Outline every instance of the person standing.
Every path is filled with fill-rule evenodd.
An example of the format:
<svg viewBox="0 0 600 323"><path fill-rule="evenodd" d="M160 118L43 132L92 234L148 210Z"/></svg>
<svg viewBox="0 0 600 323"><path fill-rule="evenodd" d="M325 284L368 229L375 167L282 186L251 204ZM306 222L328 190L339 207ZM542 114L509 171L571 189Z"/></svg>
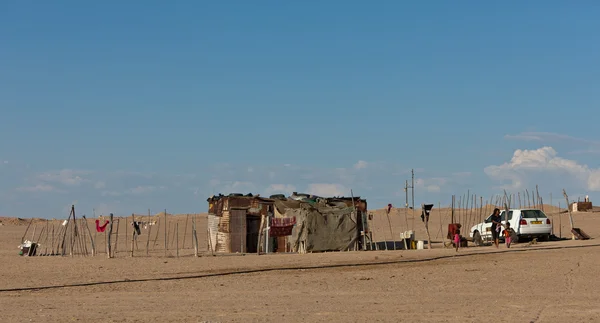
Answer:
<svg viewBox="0 0 600 323"><path fill-rule="evenodd" d="M495 208L491 217L491 221L492 223L491 227L492 239L496 248L499 248L499 241L500 229L502 225L501 222L500 210L497 208Z"/></svg>
<svg viewBox="0 0 600 323"><path fill-rule="evenodd" d="M504 232L505 240L507 248L510 248L512 240L512 237L514 233L514 231L510 226L510 222L507 221L506 223Z"/></svg>
<svg viewBox="0 0 600 323"><path fill-rule="evenodd" d="M454 239L454 243L456 248L456 252L458 252L460 246L461 240L460 231L458 228L455 232Z"/></svg>

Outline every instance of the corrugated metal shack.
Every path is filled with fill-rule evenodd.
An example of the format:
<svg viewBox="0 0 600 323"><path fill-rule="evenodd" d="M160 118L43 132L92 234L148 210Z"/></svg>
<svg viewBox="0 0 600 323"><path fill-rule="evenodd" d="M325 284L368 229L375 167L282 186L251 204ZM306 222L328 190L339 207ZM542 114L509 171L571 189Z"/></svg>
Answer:
<svg viewBox="0 0 600 323"><path fill-rule="evenodd" d="M211 246L216 253L255 253L257 249L261 217L265 216L266 223L263 233L265 239L261 239L261 251L276 252L313 252L351 250L365 250L370 241L367 217L367 201L358 197L340 197L326 198L305 194L294 193L289 198L282 195L273 195L269 198L251 195L234 194L213 196L209 198L208 227ZM268 225L277 218L284 218L298 222L291 230L292 234L288 236L269 237Z"/></svg>
<svg viewBox="0 0 600 323"><path fill-rule="evenodd" d="M220 253L252 253L257 252L257 246L261 216L266 216L273 213L273 200L250 194L246 195L236 194L223 195L219 194L218 196L212 196L207 200L209 204L208 217L208 227L210 240L210 244L215 252Z"/></svg>

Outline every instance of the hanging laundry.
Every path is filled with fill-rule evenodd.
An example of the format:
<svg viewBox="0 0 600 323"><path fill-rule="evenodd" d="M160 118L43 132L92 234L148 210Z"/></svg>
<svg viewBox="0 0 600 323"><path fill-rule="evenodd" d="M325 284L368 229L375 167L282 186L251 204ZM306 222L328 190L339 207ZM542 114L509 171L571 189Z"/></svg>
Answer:
<svg viewBox="0 0 600 323"><path fill-rule="evenodd" d="M97 232L103 232L105 231L107 226L109 223L109 221L107 221L103 224L105 225L100 226L100 220L97 219L95 222L96 222L96 228Z"/></svg>
<svg viewBox="0 0 600 323"><path fill-rule="evenodd" d="M136 234L138 235L142 234L141 233L139 222L135 222L135 220L132 224L134 228Z"/></svg>
<svg viewBox="0 0 600 323"><path fill-rule="evenodd" d="M271 224L269 230L269 236L273 237L288 236L292 234L293 227L296 223L296 217L292 217L290 218L271 218Z"/></svg>

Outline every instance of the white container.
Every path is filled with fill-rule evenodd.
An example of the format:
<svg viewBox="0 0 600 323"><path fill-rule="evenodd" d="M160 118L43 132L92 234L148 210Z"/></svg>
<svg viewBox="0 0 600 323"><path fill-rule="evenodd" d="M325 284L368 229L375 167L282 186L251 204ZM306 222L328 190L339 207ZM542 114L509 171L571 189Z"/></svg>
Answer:
<svg viewBox="0 0 600 323"><path fill-rule="evenodd" d="M417 250L421 250L424 249L424 241L420 240L418 241L417 242Z"/></svg>

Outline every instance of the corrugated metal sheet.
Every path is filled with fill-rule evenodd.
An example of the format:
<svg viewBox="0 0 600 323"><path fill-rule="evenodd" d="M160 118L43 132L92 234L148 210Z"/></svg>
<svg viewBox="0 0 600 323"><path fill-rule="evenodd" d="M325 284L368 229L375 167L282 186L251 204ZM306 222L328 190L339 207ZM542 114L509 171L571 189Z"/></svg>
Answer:
<svg viewBox="0 0 600 323"><path fill-rule="evenodd" d="M224 200L223 198L222 198L217 201L216 212L214 213L218 216L222 216L222 215Z"/></svg>
<svg viewBox="0 0 600 323"><path fill-rule="evenodd" d="M228 199L229 207L232 208L246 208L250 207L255 198L249 197L229 197Z"/></svg>
<svg viewBox="0 0 600 323"><path fill-rule="evenodd" d="M221 218L213 214L209 214L208 217L208 228L210 231L210 240L213 247L214 249L217 244L217 234L219 226L219 221L220 223Z"/></svg>
<svg viewBox="0 0 600 323"><path fill-rule="evenodd" d="M217 239L216 252L219 253L230 253L231 251L229 241L229 234L220 232L218 232L217 235Z"/></svg>
<svg viewBox="0 0 600 323"><path fill-rule="evenodd" d="M230 233L230 212L228 211L223 211L221 219L219 224L218 231L224 233Z"/></svg>
<svg viewBox="0 0 600 323"><path fill-rule="evenodd" d="M230 217L230 231L231 252L246 252L246 209L232 209Z"/></svg>

